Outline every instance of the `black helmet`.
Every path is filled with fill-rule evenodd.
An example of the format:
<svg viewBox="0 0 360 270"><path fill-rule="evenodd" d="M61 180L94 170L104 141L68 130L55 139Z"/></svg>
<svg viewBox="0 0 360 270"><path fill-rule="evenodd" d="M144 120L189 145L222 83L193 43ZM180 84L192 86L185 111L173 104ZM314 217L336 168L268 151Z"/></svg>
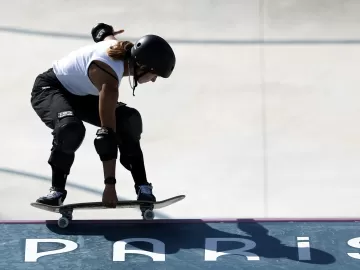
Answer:
<svg viewBox="0 0 360 270"><path fill-rule="evenodd" d="M175 55L172 49L168 43L162 38L158 36L154 35L147 35L140 38L134 45L131 50L131 56L139 65L145 65L149 69L159 76L166 78L170 77L171 74L175 66L176 60Z"/></svg>

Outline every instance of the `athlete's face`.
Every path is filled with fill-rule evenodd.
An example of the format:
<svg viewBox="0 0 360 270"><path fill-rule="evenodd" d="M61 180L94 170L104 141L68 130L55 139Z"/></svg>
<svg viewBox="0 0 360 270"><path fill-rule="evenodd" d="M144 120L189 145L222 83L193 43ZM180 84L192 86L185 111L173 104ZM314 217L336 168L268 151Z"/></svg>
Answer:
<svg viewBox="0 0 360 270"><path fill-rule="evenodd" d="M148 72L138 78L138 83L141 84L145 83L150 82L150 81L155 82L157 78L157 75L150 72Z"/></svg>

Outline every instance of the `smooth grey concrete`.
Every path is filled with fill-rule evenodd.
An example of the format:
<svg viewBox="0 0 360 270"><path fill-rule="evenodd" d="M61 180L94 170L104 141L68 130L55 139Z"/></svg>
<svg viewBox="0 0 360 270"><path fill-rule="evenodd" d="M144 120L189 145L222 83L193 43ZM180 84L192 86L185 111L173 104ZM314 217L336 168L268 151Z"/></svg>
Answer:
<svg viewBox="0 0 360 270"><path fill-rule="evenodd" d="M167 80L159 79L156 83L140 86L133 97L127 78L123 79L120 89L120 100L140 110L144 121L144 132L142 141L149 181L153 183L156 196L160 199L185 193L188 197L179 203L158 212L170 218L309 217L356 217L360 213L356 205L360 188L358 163L360 156L358 119L359 115L358 72L360 68L359 1L309 0L285 1L136 1L136 7L129 1L65 1L15 1L0 3L1 73L0 88L1 94L0 119L2 126L0 149L1 155L0 167L6 169L1 172L0 198L2 219L33 219L56 218L56 215L30 207L29 203L47 191L50 183L21 175L9 174L6 170L37 174L50 177L50 169L47 164L52 138L49 129L44 126L30 106L30 92L36 75L48 69L53 61L79 47L91 43L90 30L97 22L104 21L126 31L117 38L134 41L144 34L155 33L168 39L176 52L177 63L173 76ZM87 136L76 156L69 183L84 186L85 191L70 185L67 203L100 200L103 186L102 167L93 147L93 140L96 128L86 124ZM130 199L135 197L131 176L120 164L117 170L119 197ZM138 211L110 211L79 212L75 218L139 218ZM97 189L99 193L89 193L87 189Z"/></svg>

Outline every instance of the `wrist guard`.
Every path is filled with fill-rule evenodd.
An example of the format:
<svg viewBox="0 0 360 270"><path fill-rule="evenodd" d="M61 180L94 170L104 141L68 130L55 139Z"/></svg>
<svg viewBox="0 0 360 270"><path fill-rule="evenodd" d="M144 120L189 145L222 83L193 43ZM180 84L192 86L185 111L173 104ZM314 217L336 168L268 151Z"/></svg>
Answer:
<svg viewBox="0 0 360 270"><path fill-rule="evenodd" d="M116 179L113 177L108 177L104 180L104 184L109 184L113 185L116 184Z"/></svg>

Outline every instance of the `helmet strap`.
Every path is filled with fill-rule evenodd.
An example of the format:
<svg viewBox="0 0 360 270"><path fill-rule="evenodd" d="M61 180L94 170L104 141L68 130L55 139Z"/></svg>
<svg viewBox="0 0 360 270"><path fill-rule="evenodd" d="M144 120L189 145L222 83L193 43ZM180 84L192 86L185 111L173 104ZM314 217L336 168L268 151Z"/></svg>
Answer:
<svg viewBox="0 0 360 270"><path fill-rule="evenodd" d="M137 82L138 78L136 70L136 65L133 65L134 69L133 80L134 85L132 85L130 77L130 71L131 69L130 64L130 60L129 58L128 65L128 74L130 87L132 88L133 92L133 96L135 96L135 89L137 86Z"/></svg>
<svg viewBox="0 0 360 270"><path fill-rule="evenodd" d="M132 86L130 78L130 59L128 62L128 74L130 87L132 88L133 92L133 96L135 96L134 91L135 93L135 88L137 87L138 83L138 79L140 78L148 72L149 72L152 70L147 68L146 70L142 70L144 71L139 75L138 76L137 70L139 67L135 62L134 60L132 63L134 65L132 65L134 69L133 80L134 85Z"/></svg>

